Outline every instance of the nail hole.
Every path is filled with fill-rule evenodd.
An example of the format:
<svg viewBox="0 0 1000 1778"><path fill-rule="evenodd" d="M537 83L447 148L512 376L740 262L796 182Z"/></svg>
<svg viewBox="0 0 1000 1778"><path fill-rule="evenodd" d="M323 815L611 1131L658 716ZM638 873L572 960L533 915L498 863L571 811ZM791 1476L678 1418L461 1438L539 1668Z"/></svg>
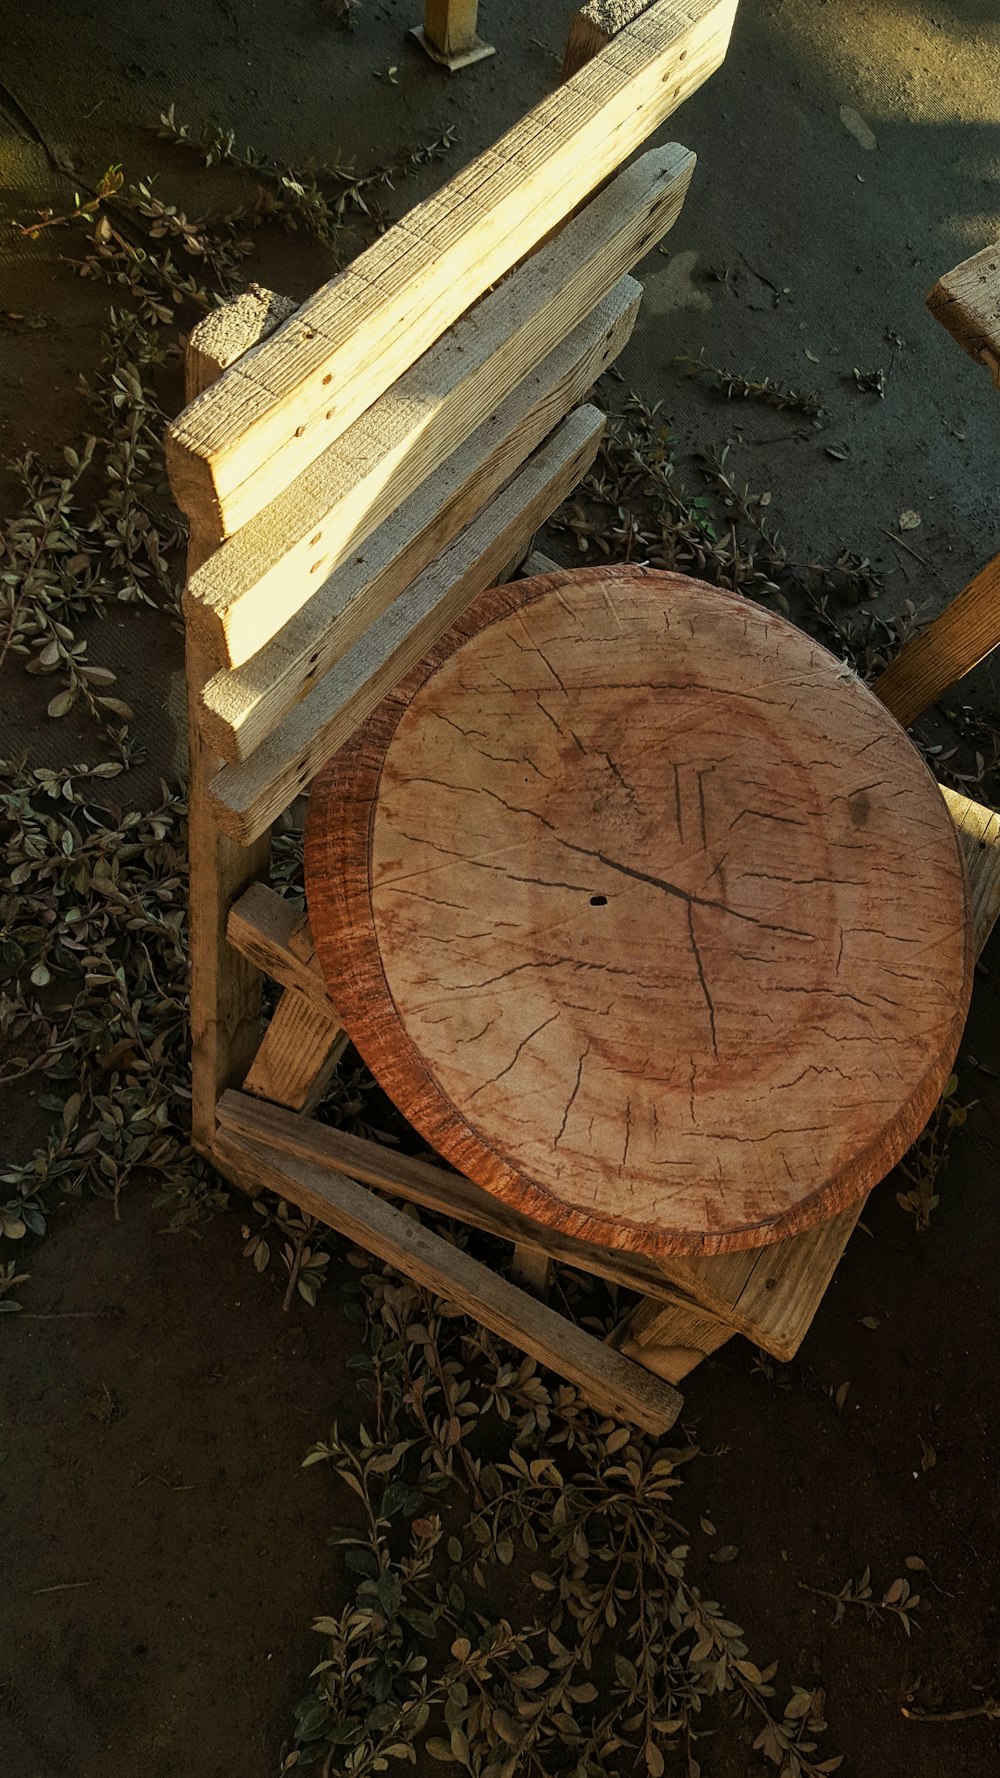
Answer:
<svg viewBox="0 0 1000 1778"><path fill-rule="evenodd" d="M607 897L599 894L591 897L590 900L590 905L595 906L602 906L607 905Z"/></svg>
<svg viewBox="0 0 1000 1778"><path fill-rule="evenodd" d="M305 429L304 425L301 425L296 428L294 436L297 438L303 436Z"/></svg>
<svg viewBox="0 0 1000 1778"><path fill-rule="evenodd" d="M332 380L332 373L327 373L322 380L323 386L328 386Z"/></svg>

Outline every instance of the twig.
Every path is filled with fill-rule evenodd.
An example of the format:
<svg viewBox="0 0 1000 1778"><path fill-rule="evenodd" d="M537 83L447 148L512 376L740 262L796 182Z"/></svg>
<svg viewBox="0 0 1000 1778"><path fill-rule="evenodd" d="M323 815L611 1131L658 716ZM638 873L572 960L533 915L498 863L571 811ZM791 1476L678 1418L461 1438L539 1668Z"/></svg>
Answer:
<svg viewBox="0 0 1000 1778"><path fill-rule="evenodd" d="M966 1708L940 1712L929 1712L901 1707L901 1713L906 1719L923 1722L948 1723L980 1717L984 1717L991 1720L1000 1720L1000 1701L992 1698L988 1698L978 1705Z"/></svg>
<svg viewBox="0 0 1000 1778"><path fill-rule="evenodd" d="M99 1310L85 1311L40 1312L21 1311L20 1320L33 1319L44 1320L86 1318L108 1318L120 1315L123 1311L118 1306Z"/></svg>
<svg viewBox="0 0 1000 1778"><path fill-rule="evenodd" d="M899 547L907 552L923 566L930 567L929 561L923 557L910 545L904 540L887 529L883 528L884 534Z"/></svg>

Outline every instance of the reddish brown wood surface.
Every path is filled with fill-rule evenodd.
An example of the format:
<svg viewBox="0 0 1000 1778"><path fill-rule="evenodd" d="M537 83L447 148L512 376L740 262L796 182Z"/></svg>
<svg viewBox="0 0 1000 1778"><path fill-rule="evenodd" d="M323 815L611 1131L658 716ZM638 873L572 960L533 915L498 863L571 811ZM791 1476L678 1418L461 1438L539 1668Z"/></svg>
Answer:
<svg viewBox="0 0 1000 1778"><path fill-rule="evenodd" d="M318 956L346 1029L390 1096L433 1146L478 1185L542 1223L607 1246L665 1254L722 1252L774 1242L834 1215L884 1176L922 1128L951 1067L968 1006L972 970L966 882L955 831L936 785L902 729L846 667L800 631L754 604L677 576L615 567L553 574L484 594L380 707L315 784L307 833L307 893Z"/></svg>

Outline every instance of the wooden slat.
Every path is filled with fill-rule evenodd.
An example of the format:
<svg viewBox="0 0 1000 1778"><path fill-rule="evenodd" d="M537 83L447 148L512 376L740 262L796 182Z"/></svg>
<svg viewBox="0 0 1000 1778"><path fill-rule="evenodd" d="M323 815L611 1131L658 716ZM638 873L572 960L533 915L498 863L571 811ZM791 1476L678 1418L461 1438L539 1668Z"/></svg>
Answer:
<svg viewBox="0 0 1000 1778"><path fill-rule="evenodd" d="M537 1223L501 1204L488 1193L441 1165L406 1156L388 1147L289 1113L271 1113L245 1094L230 1090L221 1096L217 1110L219 1128L249 1140L265 1139L280 1151L353 1178L414 1203L438 1215L453 1218L536 1254L667 1303L676 1302L681 1295L655 1262L642 1255L603 1249L542 1228Z"/></svg>
<svg viewBox="0 0 1000 1778"><path fill-rule="evenodd" d="M679 1305L663 1306L647 1299L639 1303L618 1326L608 1340L608 1344L672 1383L677 1384L706 1357L720 1348L732 1335L732 1327L702 1311Z"/></svg>
<svg viewBox="0 0 1000 1778"><path fill-rule="evenodd" d="M938 700L954 683L968 673L1000 643L1000 555L992 559L921 634L908 642L871 688L904 727L909 726L923 710Z"/></svg>
<svg viewBox="0 0 1000 1778"><path fill-rule="evenodd" d="M317 1108L349 1039L335 1013L322 1009L295 988L284 989L244 1081L245 1092L296 1112L307 1113Z"/></svg>
<svg viewBox="0 0 1000 1778"><path fill-rule="evenodd" d="M297 707L244 765L224 767L212 784L213 806L219 824L246 845L288 806L392 686L458 616L475 595L493 583L513 556L574 486L596 455L605 417L589 405L569 416L509 485L430 568L414 582L354 648Z"/></svg>
<svg viewBox="0 0 1000 1778"><path fill-rule="evenodd" d="M927 304L935 318L941 322L969 355L987 366L996 385L1000 388L1000 242L992 244L956 267L937 282L928 295Z"/></svg>
<svg viewBox="0 0 1000 1778"><path fill-rule="evenodd" d="M955 822L969 875L975 956L980 957L1000 912L1000 814L952 790L941 787L944 798Z"/></svg>
<svg viewBox="0 0 1000 1778"><path fill-rule="evenodd" d="M227 923L227 940L259 970L286 987L295 989L313 1004L318 1012L330 1014L333 1010L317 961L307 916L263 882L253 884L230 908Z"/></svg>
<svg viewBox="0 0 1000 1778"><path fill-rule="evenodd" d="M578 326L650 244L661 237L679 213L695 162L688 150L674 144L643 157L444 337L300 476L222 548L185 589L185 620L219 665L239 665L254 655L391 513L468 438L526 376Z"/></svg>
<svg viewBox="0 0 1000 1778"><path fill-rule="evenodd" d="M215 512L227 533L245 523L319 455L465 311L615 170L720 65L728 44L737 0L658 0L596 59L536 107L495 146L478 157L438 194L419 206L299 310L275 337L232 372L223 387L205 391L170 431L167 456L175 497L187 513Z"/></svg>
<svg viewBox="0 0 1000 1778"><path fill-rule="evenodd" d="M249 350L271 334L296 312L295 300L252 282L245 293L211 311L195 325L188 339L185 357L185 399L190 402Z"/></svg>
<svg viewBox="0 0 1000 1778"><path fill-rule="evenodd" d="M395 599L449 544L503 485L572 406L582 398L630 337L642 288L628 277L621 279L593 313L526 378L487 421L368 539L361 553L337 569L266 646L242 667L218 672L205 688L202 703L204 733L221 755L234 764L247 757Z"/></svg>
<svg viewBox="0 0 1000 1778"><path fill-rule="evenodd" d="M649 0L589 0L588 4L571 16L562 67L562 79L567 80L609 44L614 36L637 18L649 6Z"/></svg>
<svg viewBox="0 0 1000 1778"><path fill-rule="evenodd" d="M541 1303L356 1182L274 1148L265 1141L240 1138L220 1128L216 1152L222 1166L231 1161L241 1177L248 1174L389 1263L422 1286L443 1296L502 1338L571 1381L598 1411L629 1421L654 1434L666 1431L675 1422L683 1402L676 1391Z"/></svg>

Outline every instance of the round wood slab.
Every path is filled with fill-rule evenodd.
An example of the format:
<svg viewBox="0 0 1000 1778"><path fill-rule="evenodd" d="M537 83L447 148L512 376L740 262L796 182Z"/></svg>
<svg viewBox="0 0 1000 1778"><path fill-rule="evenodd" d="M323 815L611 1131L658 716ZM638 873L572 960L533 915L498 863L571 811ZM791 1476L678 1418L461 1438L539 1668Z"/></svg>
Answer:
<svg viewBox="0 0 1000 1778"><path fill-rule="evenodd" d="M469 1178L539 1222L595 1243L658 1254L713 1253L770 1243L836 1214L886 1174L923 1127L949 1074L968 1008L973 968L966 882L956 833L934 780L903 731L849 669L795 627L752 603L678 576L632 568L595 568L547 575L485 593L397 688L315 782L306 836L307 898L319 959L347 1031L387 1093L428 1141Z"/></svg>

